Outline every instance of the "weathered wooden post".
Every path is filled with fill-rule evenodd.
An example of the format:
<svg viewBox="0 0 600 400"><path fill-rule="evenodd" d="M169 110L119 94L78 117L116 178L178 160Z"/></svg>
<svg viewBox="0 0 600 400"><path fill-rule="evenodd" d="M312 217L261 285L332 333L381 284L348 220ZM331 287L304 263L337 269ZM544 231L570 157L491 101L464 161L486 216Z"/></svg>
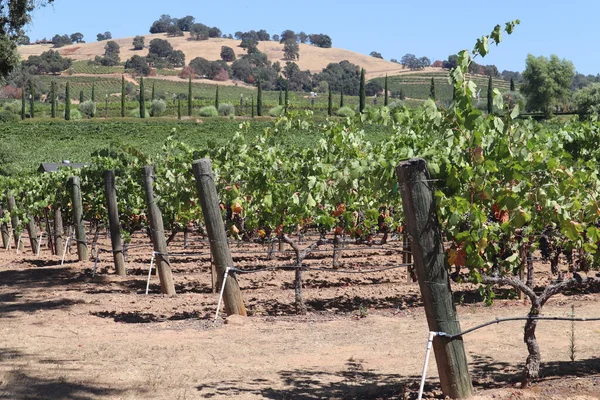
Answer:
<svg viewBox="0 0 600 400"><path fill-rule="evenodd" d="M47 243L48 247L53 255L57 254L54 247L53 242L52 231L49 216L49 207L45 207L44 210L44 214L45 226L47 238Z"/></svg>
<svg viewBox="0 0 600 400"><path fill-rule="evenodd" d="M55 255L62 255L63 249L63 237L64 231L62 213L62 204L57 200L54 205L54 237Z"/></svg>
<svg viewBox="0 0 600 400"><path fill-rule="evenodd" d="M401 189L402 201L408 233L411 237L412 256L424 304L429 330L435 332L445 332L449 334L460 333L460 325L452 297L440 226L438 220L434 193L429 183L430 177L425 160L417 158L399 163L396 170ZM461 399L470 397L473 391L462 338L451 339L435 336L433 344L440 381L444 395Z"/></svg>
<svg viewBox="0 0 600 400"><path fill-rule="evenodd" d="M9 234L8 227L7 223L1 223L0 226L0 234L2 238L2 242L3 248L7 249L10 239ZM4 209L0 209L0 216L4 217L5 215L5 211Z"/></svg>
<svg viewBox="0 0 600 400"><path fill-rule="evenodd" d="M114 262L117 275L122 276L126 276L126 271L123 252L123 246L120 232L120 228L115 181L115 175L113 170L108 170L104 172L105 188L108 215L112 249Z"/></svg>
<svg viewBox="0 0 600 400"><path fill-rule="evenodd" d="M16 249L18 245L18 250L22 251L24 247L23 242L19 240L21 232L20 229L20 221L16 211L16 204L14 196L9 189L6 193L8 209L11 216L11 224L13 232L13 236L15 244Z"/></svg>
<svg viewBox="0 0 600 400"><path fill-rule="evenodd" d="M228 267L233 267L233 262L227 240L226 232L221 213L218 195L214 179L210 160L206 158L194 161L192 165L201 206L204 218L212 256L221 282ZM229 315L236 314L246 316L246 311L241 291L235 275L230 272L226 281L223 296L226 314Z"/></svg>
<svg viewBox="0 0 600 400"><path fill-rule="evenodd" d="M157 204L153 189L154 175L154 171L152 166L146 166L142 168L146 203L148 210L148 218L154 250L157 254L156 263L160 281L161 288L161 292L165 294L172 295L176 295L168 254L168 249L165 237L162 214Z"/></svg>
<svg viewBox="0 0 600 400"><path fill-rule="evenodd" d="M71 191L73 210L73 219L75 227L75 237L77 244L78 261L86 261L88 258L88 249L86 232L83 219L83 212L80 182L80 178L77 176L71 176L68 181Z"/></svg>
<svg viewBox="0 0 600 400"><path fill-rule="evenodd" d="M27 216L28 221L27 225L27 229L32 253L37 255L37 250L39 243L39 241L37 235L37 228L36 226L34 217L32 216L28 213Z"/></svg>

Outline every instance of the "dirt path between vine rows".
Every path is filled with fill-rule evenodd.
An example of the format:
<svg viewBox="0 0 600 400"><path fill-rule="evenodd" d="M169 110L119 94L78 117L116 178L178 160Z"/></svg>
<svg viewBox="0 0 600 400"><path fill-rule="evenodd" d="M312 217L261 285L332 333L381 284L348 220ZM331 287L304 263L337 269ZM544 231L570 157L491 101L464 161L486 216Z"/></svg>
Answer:
<svg viewBox="0 0 600 400"><path fill-rule="evenodd" d="M235 319L225 325L223 317L212 323L218 295L211 293L207 271L191 256L173 263L178 295L172 298L158 294L157 277L153 277L149 296L144 295L148 258L146 249L130 256L127 278L113 277L108 255L100 259L99 274L91 277L93 263L76 263L72 254L63 268L57 256L0 253L0 399L339 399L415 399L424 358L427 329L417 284L406 284L405 269L394 269L369 278L342 278L320 272L306 273L305 295L310 312L308 316L293 316L293 272L280 270L239 277L251 316L241 322ZM541 322L537 331L543 359L541 380L528 390L518 389L519 374L526 357L521 321L494 325L467 335L465 342L477 399L597 399L600 394L600 321L575 325L575 361L570 361L571 322ZM529 308L518 300L500 299L490 308L477 301L471 285L453 285L463 305L457 306L463 329L498 317L525 316ZM545 315L568 316L574 304L576 317L600 316L598 292L582 292L558 296L545 307ZM427 377L426 398L442 398L433 357ZM390 255L367 254L364 262L372 266L393 262ZM263 259L239 256L238 263L258 264ZM329 261L314 259L315 264Z"/></svg>

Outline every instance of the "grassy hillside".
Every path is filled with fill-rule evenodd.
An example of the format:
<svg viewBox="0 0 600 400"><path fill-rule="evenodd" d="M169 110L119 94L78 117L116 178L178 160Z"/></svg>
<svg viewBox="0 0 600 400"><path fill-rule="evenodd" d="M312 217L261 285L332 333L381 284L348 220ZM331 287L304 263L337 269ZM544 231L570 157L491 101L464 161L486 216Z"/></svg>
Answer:
<svg viewBox="0 0 600 400"><path fill-rule="evenodd" d="M367 79L396 73L402 68L398 64L347 50L336 48L325 49L306 44L300 44L300 60L296 61L301 70L309 70L314 73L319 72L329 64L347 60L364 68L367 72ZM152 39L159 38L168 40L175 50L180 50L184 52L187 62L196 57L202 57L212 61L220 59L221 46L227 46L232 47L238 58L247 52L239 47L240 41L231 39L215 38L203 41L189 40L188 34L182 37L169 37L165 34L144 34L146 47ZM61 55L77 60L90 60L97 56L103 55L106 41L81 44L74 44L57 49ZM283 66L286 62L283 58L283 44L272 41L261 41L258 46L259 50L267 55L272 62L279 61ZM136 54L144 57L148 52L147 48L137 51L133 50L132 42L134 37L112 39L120 45L121 60L124 61ZM53 48L51 44L46 45L35 45L19 46L19 51L21 58L25 59L32 55L36 55Z"/></svg>

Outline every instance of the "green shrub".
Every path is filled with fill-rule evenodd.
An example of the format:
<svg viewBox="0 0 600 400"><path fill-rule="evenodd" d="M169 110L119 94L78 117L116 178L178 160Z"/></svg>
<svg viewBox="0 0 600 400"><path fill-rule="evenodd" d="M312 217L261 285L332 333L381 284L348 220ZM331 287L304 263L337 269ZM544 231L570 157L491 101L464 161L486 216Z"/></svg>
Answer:
<svg viewBox="0 0 600 400"><path fill-rule="evenodd" d="M82 119L82 115L80 111L77 109L71 109L70 112L70 120L80 120ZM64 117L64 111L63 113L63 119Z"/></svg>
<svg viewBox="0 0 600 400"><path fill-rule="evenodd" d="M15 114L20 114L21 110L21 103L18 101L9 101L4 104L3 109L11 112Z"/></svg>
<svg viewBox="0 0 600 400"><path fill-rule="evenodd" d="M349 117L351 118L355 116L355 112L349 107L345 106L337 110L336 114L339 116L344 117Z"/></svg>
<svg viewBox="0 0 600 400"><path fill-rule="evenodd" d="M388 104L387 108L391 111L394 111L403 107L403 105L401 101L393 101L389 103Z"/></svg>
<svg viewBox="0 0 600 400"><path fill-rule="evenodd" d="M272 108L268 111L268 115L273 117L277 117L282 116L285 112L285 108L283 105L279 105L277 106Z"/></svg>
<svg viewBox="0 0 600 400"><path fill-rule="evenodd" d="M200 107L199 114L200 116L205 117L217 117L219 114L217 110L214 106L206 106L201 108Z"/></svg>
<svg viewBox="0 0 600 400"><path fill-rule="evenodd" d="M16 122L20 119L19 115L12 112L9 110L5 109L0 111L0 123L3 123Z"/></svg>
<svg viewBox="0 0 600 400"><path fill-rule="evenodd" d="M150 106L149 113L150 111L150 116L155 117L159 117L166 109L166 103L164 100L158 99L154 99L156 100L153 100Z"/></svg>
<svg viewBox="0 0 600 400"><path fill-rule="evenodd" d="M235 108L233 104L225 103L221 104L219 104L218 113L222 116L234 116L235 114Z"/></svg>
<svg viewBox="0 0 600 400"><path fill-rule="evenodd" d="M129 116L133 118L140 118L140 112L139 108L135 108L137 109L134 109L129 112ZM148 110L145 110L145 117L149 117L149 113Z"/></svg>
<svg viewBox="0 0 600 400"><path fill-rule="evenodd" d="M89 101L85 101L79 105L79 110L86 118L90 118L94 116L96 113L96 105L94 101L88 100Z"/></svg>

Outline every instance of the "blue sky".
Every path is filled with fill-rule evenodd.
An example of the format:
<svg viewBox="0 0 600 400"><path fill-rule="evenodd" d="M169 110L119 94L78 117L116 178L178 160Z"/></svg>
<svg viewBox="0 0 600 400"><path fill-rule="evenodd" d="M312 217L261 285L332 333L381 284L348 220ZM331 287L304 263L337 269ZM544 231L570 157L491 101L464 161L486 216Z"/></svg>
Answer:
<svg viewBox="0 0 600 400"><path fill-rule="evenodd" d="M442 59L462 49L471 49L477 37L490 32L494 26L516 18L522 22L511 36L506 36L500 46L491 48L490 56L476 61L481 64L495 64L501 72L505 69L523 71L527 54L548 56L554 54L573 62L578 72L595 75L600 72L598 52L594 50L600 33L600 25L597 21L600 10L600 3L596 0L572 0L568 2L529 0L479 1L458 2L431 0L362 1L350 0L341 1L313 0L282 2L255 0L230 0L209 2L136 0L105 0L94 2L75 0L55 0L54 4L35 11L28 33L32 40L51 37L55 34L82 32L86 41L94 41L98 32L110 31L114 38L148 33L149 26L164 13L173 17L194 16L197 22L219 27L224 33L264 29L273 34L289 29L311 33L326 33L332 37L333 46L367 54L377 50L386 59L394 58L399 59L406 53L429 57L432 61Z"/></svg>

